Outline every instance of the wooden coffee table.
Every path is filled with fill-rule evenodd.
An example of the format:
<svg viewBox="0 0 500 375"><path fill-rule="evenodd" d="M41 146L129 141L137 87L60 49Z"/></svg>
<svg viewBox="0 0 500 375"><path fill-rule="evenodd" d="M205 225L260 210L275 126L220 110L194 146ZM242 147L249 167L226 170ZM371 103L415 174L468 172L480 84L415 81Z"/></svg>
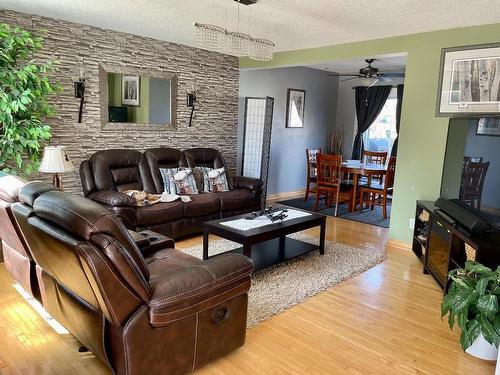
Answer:
<svg viewBox="0 0 500 375"><path fill-rule="evenodd" d="M203 225L203 259L206 260L209 256L209 236L212 234L232 241L241 244L241 248L229 251L234 252L241 253L253 260L255 265L256 270L266 268L281 261L299 256L312 251L319 250L320 254L324 254L326 224L326 216L315 213L310 213L310 215L275 223L257 228L248 230L239 230L220 223L247 217L249 214L240 215L206 222ZM312 244L298 240L286 237L287 235L311 228L320 226L320 232L319 245ZM293 210L302 211L294 208Z"/></svg>

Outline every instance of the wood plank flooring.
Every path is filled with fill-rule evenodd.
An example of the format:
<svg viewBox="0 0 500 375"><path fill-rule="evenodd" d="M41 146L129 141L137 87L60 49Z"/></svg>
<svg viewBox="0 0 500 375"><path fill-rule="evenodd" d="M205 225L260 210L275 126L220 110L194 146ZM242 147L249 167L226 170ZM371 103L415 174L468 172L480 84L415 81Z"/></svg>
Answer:
<svg viewBox="0 0 500 375"><path fill-rule="evenodd" d="M328 217L327 239L368 249L386 248L388 260L370 270L300 304L248 331L246 346L197 372L204 375L249 374L454 374L494 374L494 364L474 358L462 352L458 343L458 333L451 333L446 324L440 320L439 309L442 293L432 278L422 273L421 265L409 250L386 244L387 230L369 225ZM70 335L58 335L12 288L12 280L1 263L0 268L0 374L109 374L108 370L90 353L78 353L79 343ZM177 248L182 249L201 243L201 236L177 242ZM306 232L318 236L320 231L314 229Z"/></svg>

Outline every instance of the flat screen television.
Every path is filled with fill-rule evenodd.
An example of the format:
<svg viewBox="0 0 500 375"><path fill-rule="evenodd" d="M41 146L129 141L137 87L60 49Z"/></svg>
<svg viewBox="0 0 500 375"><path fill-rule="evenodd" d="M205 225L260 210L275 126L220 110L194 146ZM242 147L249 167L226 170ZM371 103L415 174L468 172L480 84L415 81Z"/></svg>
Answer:
<svg viewBox="0 0 500 375"><path fill-rule="evenodd" d="M441 198L448 199L484 220L496 230L500 230L500 118L494 118L468 119L450 119L444 163L441 188Z"/></svg>

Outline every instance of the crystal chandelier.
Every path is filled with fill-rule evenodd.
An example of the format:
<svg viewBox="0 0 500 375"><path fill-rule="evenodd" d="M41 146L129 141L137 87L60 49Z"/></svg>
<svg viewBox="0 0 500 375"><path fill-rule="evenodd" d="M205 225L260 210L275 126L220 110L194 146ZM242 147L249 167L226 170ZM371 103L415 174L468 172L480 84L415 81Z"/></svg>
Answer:
<svg viewBox="0 0 500 375"><path fill-rule="evenodd" d="M251 59L259 61L269 61L273 60L274 44L271 40L253 38L249 35L238 31L233 32L219 26L208 24L195 23L194 24L196 35L196 47L239 57L247 56ZM238 9L238 30L239 28L239 7Z"/></svg>

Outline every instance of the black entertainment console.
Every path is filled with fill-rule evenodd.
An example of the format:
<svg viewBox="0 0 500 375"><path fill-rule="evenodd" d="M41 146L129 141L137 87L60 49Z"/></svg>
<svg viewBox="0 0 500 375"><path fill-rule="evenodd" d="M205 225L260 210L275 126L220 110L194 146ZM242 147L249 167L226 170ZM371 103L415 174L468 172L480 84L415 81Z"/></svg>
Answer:
<svg viewBox="0 0 500 375"><path fill-rule="evenodd" d="M447 273L452 269L464 267L465 261L477 261L493 269L497 268L500 264L500 231L494 230L482 219L456 207L453 202L439 200L435 203L431 201L417 201L414 232L412 249L423 264L423 272L431 274L446 292L448 285ZM454 207L450 208L449 204Z"/></svg>

